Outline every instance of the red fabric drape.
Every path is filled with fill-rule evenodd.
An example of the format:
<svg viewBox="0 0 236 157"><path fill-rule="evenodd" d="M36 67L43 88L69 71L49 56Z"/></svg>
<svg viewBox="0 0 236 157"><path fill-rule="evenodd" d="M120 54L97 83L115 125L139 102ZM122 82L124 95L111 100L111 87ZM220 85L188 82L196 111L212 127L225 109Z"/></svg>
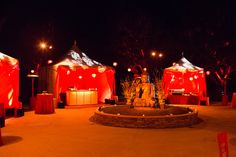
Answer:
<svg viewBox="0 0 236 157"><path fill-rule="evenodd" d="M98 101L100 102L104 102L106 98L107 99L111 99L113 97L114 85L113 87L114 81L114 72L113 70L108 68L103 72L99 72L98 68L95 67L91 68L84 69L81 67L70 69L69 66L58 66L57 70L57 74L55 86L55 93L59 94L61 92L65 92L71 87L75 88L78 90L92 90L97 89L98 93Z"/></svg>
<svg viewBox="0 0 236 157"><path fill-rule="evenodd" d="M173 89L184 89L184 93L186 93L190 94L190 93L198 95L200 98L201 99L205 98L207 95L206 90L206 86L205 75L203 70L187 70L183 71L173 70L167 68L164 70L163 79L163 88L166 95L168 95L169 91Z"/></svg>
<svg viewBox="0 0 236 157"><path fill-rule="evenodd" d="M19 94L19 64L17 60L11 57L4 55L1 52L0 54L1 55L0 62L0 100L1 104L3 101L5 109L6 108L19 108L20 106L20 104L18 100Z"/></svg>

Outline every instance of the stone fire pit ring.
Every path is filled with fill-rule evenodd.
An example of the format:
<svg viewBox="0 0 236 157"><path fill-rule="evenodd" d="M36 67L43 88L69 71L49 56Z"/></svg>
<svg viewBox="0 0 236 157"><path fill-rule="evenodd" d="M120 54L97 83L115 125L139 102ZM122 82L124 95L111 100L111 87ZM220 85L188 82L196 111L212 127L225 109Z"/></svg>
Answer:
<svg viewBox="0 0 236 157"><path fill-rule="evenodd" d="M149 109L154 111L146 111L149 110L145 107L146 108L138 108L130 109L130 112L129 110L129 106L125 105L117 105L119 106L113 105L115 106L108 106L100 107L95 111L93 116L89 119L92 121L96 123L108 126L120 127L135 128L167 128L186 127L191 126L198 123L199 121L198 115L198 111L196 109L192 109L187 107L181 107L171 106L175 108L174 109L173 111L183 110L185 112L183 113L167 112L166 115L158 115L158 111L163 112L159 109L155 109L151 108ZM122 107L125 109L124 113L122 113Z"/></svg>

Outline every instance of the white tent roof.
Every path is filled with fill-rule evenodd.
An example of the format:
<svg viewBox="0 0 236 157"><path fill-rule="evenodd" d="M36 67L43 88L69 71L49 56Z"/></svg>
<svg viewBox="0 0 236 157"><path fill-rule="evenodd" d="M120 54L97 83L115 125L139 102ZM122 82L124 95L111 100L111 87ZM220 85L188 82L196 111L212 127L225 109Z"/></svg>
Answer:
<svg viewBox="0 0 236 157"><path fill-rule="evenodd" d="M0 62L5 61L7 61L9 64L14 65L18 63L18 60L14 58L0 52Z"/></svg>
<svg viewBox="0 0 236 157"><path fill-rule="evenodd" d="M201 68L196 66L191 63L184 57L183 57L178 61L180 62L176 63L172 66L166 69L170 70L183 71L189 70L191 71L204 70Z"/></svg>
<svg viewBox="0 0 236 157"><path fill-rule="evenodd" d="M66 56L67 57L55 65L56 66L62 65L69 66L77 66L81 67L85 69L89 67L96 67L100 66L99 67L103 66L102 64L92 59L91 59L83 52L76 46L76 41L73 46Z"/></svg>

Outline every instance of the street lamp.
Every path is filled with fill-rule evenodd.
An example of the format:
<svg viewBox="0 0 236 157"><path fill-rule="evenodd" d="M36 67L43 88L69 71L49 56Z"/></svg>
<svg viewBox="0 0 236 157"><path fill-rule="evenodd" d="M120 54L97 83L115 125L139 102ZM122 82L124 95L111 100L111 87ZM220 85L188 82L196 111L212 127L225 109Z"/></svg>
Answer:
<svg viewBox="0 0 236 157"><path fill-rule="evenodd" d="M154 50L152 53L151 51L151 56L154 57L156 56L156 52Z"/></svg>
<svg viewBox="0 0 236 157"><path fill-rule="evenodd" d="M163 57L163 53L159 52L161 53L157 53L156 51L152 51L151 53L151 57L156 58L157 55L158 58L162 58Z"/></svg>
<svg viewBox="0 0 236 157"><path fill-rule="evenodd" d="M33 109L34 109L35 102L34 91L35 91L34 86L34 82L35 78L38 78L39 76L33 72L36 72L33 70L31 70L31 73L26 76L30 78L31 78L31 93L30 104L30 108Z"/></svg>
<svg viewBox="0 0 236 157"><path fill-rule="evenodd" d="M41 50L42 54L41 53L40 63L39 63L41 66L44 65L45 70L41 70L41 75L40 79L42 82L41 81L42 85L41 83L42 87L42 91L48 90L48 75L47 64L51 64L52 62L52 60L48 60L48 58L47 54L44 53L46 53L53 48L51 44L50 46L47 42L43 41L41 41L39 44L39 49Z"/></svg>
<svg viewBox="0 0 236 157"><path fill-rule="evenodd" d="M39 47L44 53L44 51L49 49L50 50L54 47L51 45L49 45L45 42L43 41L39 43Z"/></svg>
<svg viewBox="0 0 236 157"><path fill-rule="evenodd" d="M113 67L114 65L115 71L114 76L115 80L113 84L113 98L111 98L115 100L115 103L119 102L118 101L118 96L115 94L117 94L116 87L117 85L116 84L118 80L117 79L117 75L116 77L117 73L117 69L118 63L117 62L113 62Z"/></svg>
<svg viewBox="0 0 236 157"><path fill-rule="evenodd" d="M113 66L115 67L119 64L117 62L113 62Z"/></svg>
<svg viewBox="0 0 236 157"><path fill-rule="evenodd" d="M151 51L150 56L151 54L152 60L152 64L149 66L152 66L152 69L157 71L154 72L158 73L158 76L159 80L162 74L161 61L163 57L163 55L162 51L158 50L156 51ZM157 64L158 62L158 66Z"/></svg>
<svg viewBox="0 0 236 157"><path fill-rule="evenodd" d="M47 46L47 44L43 42L40 43L40 48L44 50Z"/></svg>

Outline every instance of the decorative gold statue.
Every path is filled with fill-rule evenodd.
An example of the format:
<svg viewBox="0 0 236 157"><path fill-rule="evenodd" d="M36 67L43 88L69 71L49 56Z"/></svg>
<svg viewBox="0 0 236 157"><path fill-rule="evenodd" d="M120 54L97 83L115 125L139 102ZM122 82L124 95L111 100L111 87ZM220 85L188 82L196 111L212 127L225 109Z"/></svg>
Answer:
<svg viewBox="0 0 236 157"><path fill-rule="evenodd" d="M141 80L139 84L135 86L135 97L132 105L134 106L141 107L154 107L155 103L155 91L154 86L153 84L149 82L149 77L148 73L143 73L141 76Z"/></svg>

